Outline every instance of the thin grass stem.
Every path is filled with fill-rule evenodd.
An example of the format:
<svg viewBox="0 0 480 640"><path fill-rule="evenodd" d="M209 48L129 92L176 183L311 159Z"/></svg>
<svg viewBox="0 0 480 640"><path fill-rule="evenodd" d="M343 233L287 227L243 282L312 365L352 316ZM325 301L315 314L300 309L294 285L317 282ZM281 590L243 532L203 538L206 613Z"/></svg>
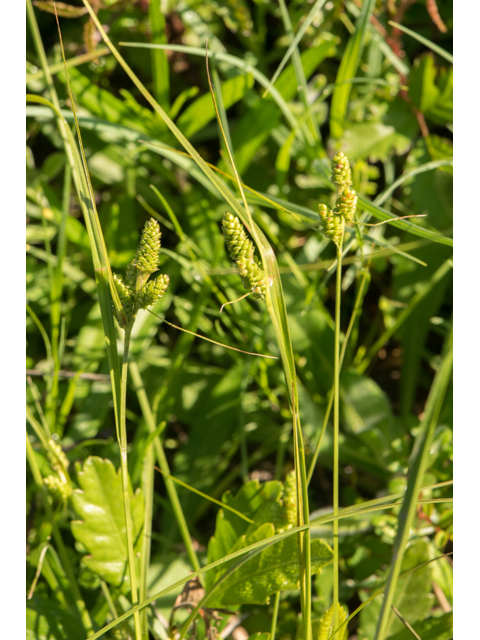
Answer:
<svg viewBox="0 0 480 640"><path fill-rule="evenodd" d="M156 425L154 416L144 387L143 382L137 363L133 359L130 365L130 369L132 380L145 421L150 434L157 433L153 441L153 446L158 464L164 476L165 484L172 508L175 517L191 563L195 571L200 570L200 565L178 496L174 483L170 475L170 469Z"/></svg>
<svg viewBox="0 0 480 640"><path fill-rule="evenodd" d="M354 306L350 320L342 345L340 356L340 372L342 367L349 339L353 330L357 316L363 301L365 287L369 274L367 266L362 272L362 276ZM318 439L313 457L310 464L307 479L308 485L310 483L318 457L326 428L330 415L333 404L334 392L334 387L332 386L329 395L328 403L321 432ZM371 253L369 263L372 255Z"/></svg>
<svg viewBox="0 0 480 640"><path fill-rule="evenodd" d="M124 342L124 348L121 378L120 415L119 428L119 438L121 469L123 500L125 519L127 547L130 582L132 604L135 606L138 602L138 597L133 536L133 528L130 503L130 494L127 453L126 414L126 400L128 369L128 359L131 335L133 325L129 324L125 329ZM142 640L142 629L139 611L134 616L135 636L137 640Z"/></svg>
<svg viewBox="0 0 480 640"><path fill-rule="evenodd" d="M278 616L280 601L281 592L280 591L276 593L275 597L273 610L270 636L270 640L275 640L276 631Z"/></svg>
<svg viewBox="0 0 480 640"><path fill-rule="evenodd" d="M333 465L333 510L334 516L338 516L339 502L339 401L340 379L340 330L341 308L342 264L342 255L343 235L337 247L336 293L335 294L335 326L334 349L334 387L333 402L334 416L333 449L334 456ZM333 593L334 615L334 628L338 627L339 587L339 540L338 535L339 529L338 518L333 521Z"/></svg>

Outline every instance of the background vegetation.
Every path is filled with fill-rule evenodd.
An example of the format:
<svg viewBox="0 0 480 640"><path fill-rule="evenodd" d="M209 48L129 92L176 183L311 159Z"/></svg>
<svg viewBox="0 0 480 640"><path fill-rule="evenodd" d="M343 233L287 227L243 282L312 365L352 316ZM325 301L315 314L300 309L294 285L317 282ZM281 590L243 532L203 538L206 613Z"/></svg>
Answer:
<svg viewBox="0 0 480 640"><path fill-rule="evenodd" d="M310 21L311 4L298 1L187 1L107 0L92 4L113 43L168 43L168 50L118 46L124 59L204 160L233 176L206 81L204 47L208 37L212 77L221 115L254 219L275 251L282 279L298 382L298 399L308 471L325 421L333 379L335 278L335 246L319 233L318 203L333 203L329 158L340 149L349 156L360 201L357 219L376 222L388 216L427 215L422 218L377 227L354 227L345 239L341 332L346 333L355 304L359 303L345 354L340 385L340 507L403 493L428 418L432 431L421 487L451 481L452 431L451 383L429 408L427 398L436 397L432 381L445 370L451 326L452 131L451 4L443 1L323 2ZM132 486L132 514L142 600L186 576L190 570L229 553L234 545L214 550L221 538L218 506L158 473L149 481L153 460L179 480L216 499L222 499L252 520L270 502L287 507L282 485L256 483L283 481L294 466L291 401L280 361L235 352L179 331L165 321L239 349L278 357L280 348L265 303L248 298L220 310L221 305L246 293L225 249L220 222L228 206L190 158L110 53L81 2L58 5L70 79L100 222L113 272L121 273L133 258L144 222L154 216L162 226L162 272L170 276L170 288L154 309L160 318L141 310L133 329L127 399L128 468ZM131 608L118 450L110 376L89 235L72 180L70 161L50 107L32 102L27 107L27 420L27 583L32 586L27 606L27 638L81 639ZM398 530L399 507L340 520L340 600L349 614L385 584ZM384 638L413 638L402 617L423 640L451 638L452 570L450 557L442 557L399 579L393 603L401 616L393 614ZM53 100L38 44L42 40L63 116L73 124L52 2L28 2L27 92ZM452 516L449 485L421 492L421 498L442 501L417 505L401 573L452 551ZM234 640L270 631L277 611L276 638L301 638L299 594L293 586L263 606L242 596L214 600L209 604L237 612ZM329 420L308 489L311 519L332 511L333 432ZM332 603L332 564L314 576L312 610L314 630ZM348 623L348 637L374 639L382 601L379 595ZM147 609L150 637L163 639L180 586ZM205 610L195 633L212 636L231 622L232 615ZM262 96L293 38L305 22L310 23L267 97ZM312 527L312 538L332 543L331 523ZM134 637L131 617L105 637ZM141 527L151 527L151 549L142 548ZM93 522L92 505L109 517ZM391 26L390 19L415 32L413 36ZM286 512L275 521L275 532L283 529ZM178 625L186 616L178 610L170 622Z"/></svg>

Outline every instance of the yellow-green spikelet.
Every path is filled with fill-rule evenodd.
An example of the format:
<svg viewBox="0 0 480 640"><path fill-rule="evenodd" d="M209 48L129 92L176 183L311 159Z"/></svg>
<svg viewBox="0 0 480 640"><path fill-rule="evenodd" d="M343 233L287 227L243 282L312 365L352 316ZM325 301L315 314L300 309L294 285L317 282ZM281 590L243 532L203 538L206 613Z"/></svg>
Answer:
<svg viewBox="0 0 480 640"><path fill-rule="evenodd" d="M145 309L157 302L162 297L169 285L169 275L161 274L156 279L149 281L137 295L137 304L138 308Z"/></svg>
<svg viewBox="0 0 480 640"><path fill-rule="evenodd" d="M334 156L331 163L332 175L332 179L340 193L343 191L344 187L352 184L352 177L350 165L348 159L343 152L340 152Z"/></svg>
<svg viewBox="0 0 480 640"><path fill-rule="evenodd" d="M133 305L133 293L125 283L120 275L113 274L113 280L123 308L126 318L128 324L133 320L133 314L134 310ZM124 326L124 321L114 306L114 314L120 326Z"/></svg>
<svg viewBox="0 0 480 640"><path fill-rule="evenodd" d="M291 471L287 476L284 482L284 486L283 503L288 523L294 526L297 526L297 497L296 486L295 471Z"/></svg>
<svg viewBox="0 0 480 640"><path fill-rule="evenodd" d="M252 290L254 296L264 298L266 293L266 278L263 269L255 262L254 251L254 245L248 237L240 220L235 216L228 212L223 215L222 227L228 249L231 257L235 262L237 266L239 274L242 278L246 289Z"/></svg>
<svg viewBox="0 0 480 640"><path fill-rule="evenodd" d="M145 224L137 252L134 260L134 264L140 272L152 273L158 269L159 265L161 238L161 234L160 227L157 221L152 218Z"/></svg>

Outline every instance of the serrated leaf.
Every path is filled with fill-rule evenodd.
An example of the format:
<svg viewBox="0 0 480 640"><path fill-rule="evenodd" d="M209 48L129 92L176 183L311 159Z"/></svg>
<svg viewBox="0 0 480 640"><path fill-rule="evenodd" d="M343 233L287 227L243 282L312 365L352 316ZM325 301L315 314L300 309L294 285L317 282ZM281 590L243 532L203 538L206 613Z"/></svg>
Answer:
<svg viewBox="0 0 480 640"><path fill-rule="evenodd" d="M221 584L221 592L215 599L215 605L268 604L270 596L276 592L295 590L299 588L299 559L298 536L293 535L267 548L241 566ZM329 545L319 539L311 541L311 574L320 573L323 567L330 563L333 557L333 553ZM272 523L265 523L252 533L241 537L232 551L243 548L260 540L266 539L274 535L275 531ZM229 565L222 565L222 570L217 574L217 578L227 570Z"/></svg>
<svg viewBox="0 0 480 640"><path fill-rule="evenodd" d="M72 534L87 550L89 555L83 558L83 563L107 582L119 587L128 580L127 569L127 548L122 486L120 471L116 472L111 461L91 456L85 462L82 470L78 474L78 482L81 488L74 491L72 498L72 503L77 515L83 520L71 522ZM144 509L143 496L139 490L135 494L130 490L130 497L134 542L136 548L140 548Z"/></svg>
<svg viewBox="0 0 480 640"><path fill-rule="evenodd" d="M217 516L215 532L209 542L208 549L208 561L213 562L231 553L237 542L242 536L258 529L259 525L269 522L275 527L286 527L287 523L280 497L283 492L283 483L275 481L267 482L262 484L256 479L245 484L234 497L229 490L223 494L221 501L254 521L254 525L249 525L249 523L228 510L220 510ZM206 579L208 588L215 580L215 572L208 572Z"/></svg>

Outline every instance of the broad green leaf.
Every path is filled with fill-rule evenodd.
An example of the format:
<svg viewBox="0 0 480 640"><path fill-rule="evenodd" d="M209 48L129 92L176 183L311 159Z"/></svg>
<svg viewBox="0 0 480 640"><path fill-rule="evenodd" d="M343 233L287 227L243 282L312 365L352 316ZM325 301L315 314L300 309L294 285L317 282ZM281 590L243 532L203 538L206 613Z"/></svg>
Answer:
<svg viewBox="0 0 480 640"><path fill-rule="evenodd" d="M411 144L411 139L397 132L393 126L385 124L381 122L365 122L349 125L344 129L340 145L345 154L353 161L359 158L366 159L370 159L373 163L382 160L387 160L390 156L393 150L398 156L406 153Z"/></svg>
<svg viewBox="0 0 480 640"><path fill-rule="evenodd" d="M51 596L47 596L39 593L35 593L32 599L27 602L26 617L26 640L83 640L85 636L80 622L63 609Z"/></svg>
<svg viewBox="0 0 480 640"><path fill-rule="evenodd" d="M387 429L393 417L392 411L388 397L381 389L375 381L365 376L360 376L354 373L346 372L341 375L341 395L343 414L343 418L348 428L354 433L358 434L378 426L383 430Z"/></svg>
<svg viewBox="0 0 480 640"><path fill-rule="evenodd" d="M220 594L215 598L215 604L228 605L253 604L268 604L270 595L280 591L291 591L299 588L299 549L297 536L291 536L269 547L241 566L221 584ZM322 568L331 562L333 555L331 548L323 541L316 539L311 542L311 575L321 572ZM252 533L241 537L232 551L241 549L260 540L267 539L275 534L273 524L265 523ZM222 567L220 575L224 573L229 567L228 563Z"/></svg>
<svg viewBox="0 0 480 640"><path fill-rule="evenodd" d="M204 127L215 118L215 112L210 93L206 93L192 103L181 115L178 119L177 124L184 135L189 138ZM243 98L246 92L251 89L254 83L254 77L250 74L245 75L239 75L222 83L222 92L224 107L227 109L234 104Z"/></svg>
<svg viewBox="0 0 480 640"><path fill-rule="evenodd" d="M127 569L127 547L122 486L120 471L116 472L111 461L91 456L85 462L82 469L78 474L79 489L75 490L72 497L72 504L81 521L74 521L71 526L73 535L86 549L89 555L83 558L84 565L101 576L105 581L119 587L128 580ZM131 505L133 532L136 549L141 549L141 533L143 525L143 496L138 489L134 496L131 491Z"/></svg>
<svg viewBox="0 0 480 640"><path fill-rule="evenodd" d="M429 613L433 603L433 595L431 591L431 585L432 567L430 563L423 567L410 573L399 581L393 600L393 604L407 621L412 624L424 619ZM401 573L430 560L429 543L425 540L419 539L408 548L405 554L401 569ZM382 602L378 597L362 610L360 617L360 628L367 638L373 638L378 620ZM390 638L392 634L404 630L404 625L391 610L389 617L390 623L384 638ZM372 594L368 593L367 597Z"/></svg>
<svg viewBox="0 0 480 640"><path fill-rule="evenodd" d="M453 122L453 68L437 70L432 54L426 54L415 61L410 75L409 88L409 96L417 108L435 123L440 124Z"/></svg>
<svg viewBox="0 0 480 640"><path fill-rule="evenodd" d="M413 212L427 214L426 222L437 229L450 231L453 224L452 210L453 206L453 177L446 171L438 168L433 171L426 172L406 182L402 191L402 202ZM406 169L410 170L432 159L433 160L451 157L453 153L451 142L436 136L431 136L418 141L408 155Z"/></svg>
<svg viewBox="0 0 480 640"><path fill-rule="evenodd" d="M256 531L260 524L271 523L285 527L287 523L284 514L281 499L283 491L283 486L282 482L273 481L260 484L257 479L246 483L233 497L230 491L223 494L221 501L255 521L253 526L229 510L220 510L217 516L215 533L209 541L208 550L208 561L212 562L229 554L234 548L239 538L249 532ZM207 585L212 585L216 578L213 573L208 573L207 578Z"/></svg>

